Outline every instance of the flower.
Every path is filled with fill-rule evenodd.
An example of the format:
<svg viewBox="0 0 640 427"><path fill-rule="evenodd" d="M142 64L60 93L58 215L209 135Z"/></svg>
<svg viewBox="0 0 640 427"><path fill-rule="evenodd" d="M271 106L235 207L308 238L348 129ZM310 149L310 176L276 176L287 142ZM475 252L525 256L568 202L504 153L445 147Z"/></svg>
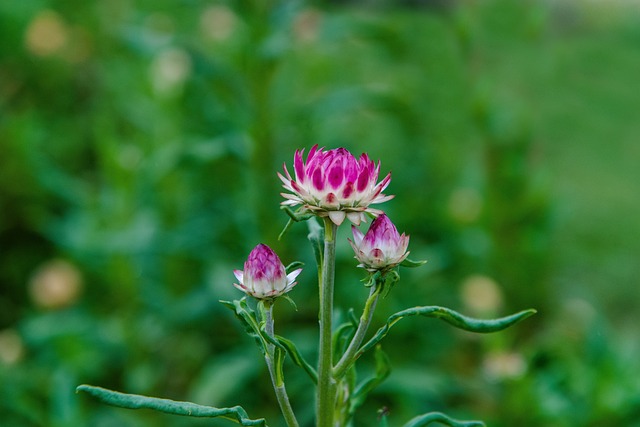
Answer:
<svg viewBox="0 0 640 427"><path fill-rule="evenodd" d="M290 174L285 163L284 168L285 176L278 173L279 178L283 181L283 187L292 193L281 193L286 200L281 205L288 206L303 205L303 210L311 212L321 217L329 217L336 225L340 225L346 217L356 225L365 220L364 212L369 212L377 216L383 212L368 205L384 202L394 197L382 194L392 178L390 173L381 181L377 183L381 162L376 163L363 153L358 160L346 148L339 148L326 151L315 144L308 153L306 163L303 159L304 150L297 150L294 157L295 180Z"/></svg>
<svg viewBox="0 0 640 427"><path fill-rule="evenodd" d="M354 241L349 241L355 252L355 258L360 262L359 267L363 267L372 272L379 270L387 270L396 266L406 259L409 253L407 249L409 241L409 236L404 234L400 235L395 226L385 214L381 214L372 223L365 236L357 227L352 226Z"/></svg>
<svg viewBox="0 0 640 427"><path fill-rule="evenodd" d="M297 283L295 280L302 270L301 268L293 271L287 275L284 266L275 252L269 247L263 244L259 244L253 249L244 265L244 271L238 270L234 270L234 274L240 284L234 283L234 286L247 294L259 299L269 299L278 297L290 291Z"/></svg>

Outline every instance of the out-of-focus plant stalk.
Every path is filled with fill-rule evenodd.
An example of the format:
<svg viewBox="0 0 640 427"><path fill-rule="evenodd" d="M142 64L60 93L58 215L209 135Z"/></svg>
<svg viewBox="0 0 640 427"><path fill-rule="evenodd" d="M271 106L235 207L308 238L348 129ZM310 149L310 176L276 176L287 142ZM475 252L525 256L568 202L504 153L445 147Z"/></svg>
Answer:
<svg viewBox="0 0 640 427"><path fill-rule="evenodd" d="M279 376L274 365L275 351L275 345L270 343L267 347L267 351L265 355L265 360L269 371L276 396L278 402L286 423L288 427L298 427L299 425L292 408L285 387L283 378ZM274 338L273 301L265 301L264 305L265 309L265 331L270 337Z"/></svg>
<svg viewBox="0 0 640 427"><path fill-rule="evenodd" d="M252 210L256 221L254 233L258 235L269 235L269 231L273 226L272 216L269 208L276 200L271 198L277 193L275 184L265 178L273 173L275 153L273 133L272 101L273 81L278 63L278 55L266 52L265 45L271 31L271 15L278 1L244 1L244 7L248 8L247 16L250 32L241 64L247 80L250 121L248 125L252 144L251 148L249 186L250 195L248 199L253 203Z"/></svg>
<svg viewBox="0 0 640 427"><path fill-rule="evenodd" d="M327 216L324 220L325 233L320 285L319 289L320 297L319 316L320 328L318 374L318 381L316 407L317 427L333 427L333 422L336 391L336 382L332 374L332 356L333 352L332 343L332 324L335 266L335 242L337 227Z"/></svg>

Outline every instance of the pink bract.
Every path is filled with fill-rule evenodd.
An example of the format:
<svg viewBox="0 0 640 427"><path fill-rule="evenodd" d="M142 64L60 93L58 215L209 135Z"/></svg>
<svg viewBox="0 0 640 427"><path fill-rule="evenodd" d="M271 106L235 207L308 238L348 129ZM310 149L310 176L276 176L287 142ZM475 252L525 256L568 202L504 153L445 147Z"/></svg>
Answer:
<svg viewBox="0 0 640 427"><path fill-rule="evenodd" d="M285 175L278 173L284 188L291 193L281 193L286 200L281 205L290 206L302 205L304 209L322 217L329 217L336 225L340 225L346 217L357 226L365 219L364 212L369 212L375 215L382 214L381 210L370 208L369 205L386 202L395 196L382 194L383 190L390 184L391 174L387 174L381 181L377 182L380 169L380 162L376 163L364 153L357 160L346 148L339 148L326 151L314 144L304 161L304 150L297 150L294 156L294 178L289 172L285 163L284 168Z"/></svg>
<svg viewBox="0 0 640 427"><path fill-rule="evenodd" d="M395 267L405 260L409 254L407 250L409 242L409 236L404 234L400 235L395 226L385 214L381 214L372 223L365 236L357 227L352 226L354 241L349 241L355 253L355 258L360 262L359 267L363 267L370 271L383 270Z"/></svg>
<svg viewBox="0 0 640 427"><path fill-rule="evenodd" d="M260 244L253 249L244 265L244 271L238 270L234 270L234 274L239 282L238 284L234 283L234 286L247 294L259 299L269 299L278 297L291 290L298 283L294 281L303 269L298 269L292 272L287 275L284 266L275 252L268 245Z"/></svg>

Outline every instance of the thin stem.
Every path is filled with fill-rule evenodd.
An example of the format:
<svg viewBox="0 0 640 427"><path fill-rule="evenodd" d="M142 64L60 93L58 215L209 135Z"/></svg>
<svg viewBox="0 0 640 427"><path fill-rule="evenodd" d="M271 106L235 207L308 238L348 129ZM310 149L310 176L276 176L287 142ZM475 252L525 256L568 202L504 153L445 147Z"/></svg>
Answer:
<svg viewBox="0 0 640 427"><path fill-rule="evenodd" d="M371 321L380 292L381 288L377 283L371 286L369 297L366 301L357 329L347 349L333 370L333 376L336 380L342 378L355 361L354 357L364 338Z"/></svg>
<svg viewBox="0 0 640 427"><path fill-rule="evenodd" d="M318 382L316 406L317 427L333 427L334 408L336 395L336 382L332 375L332 326L335 262L335 238L337 227L328 217L324 219L325 230L324 249L320 278L320 295L319 318L320 328L318 374Z"/></svg>
<svg viewBox="0 0 640 427"><path fill-rule="evenodd" d="M265 360L269 371L276 396L278 402L286 423L288 427L299 427L298 423L290 403L286 390L282 374L278 375L277 369L274 365L275 353L275 345L270 342L267 346L267 352L265 355ZM265 331L270 337L274 337L274 324L272 312L274 303L265 301Z"/></svg>

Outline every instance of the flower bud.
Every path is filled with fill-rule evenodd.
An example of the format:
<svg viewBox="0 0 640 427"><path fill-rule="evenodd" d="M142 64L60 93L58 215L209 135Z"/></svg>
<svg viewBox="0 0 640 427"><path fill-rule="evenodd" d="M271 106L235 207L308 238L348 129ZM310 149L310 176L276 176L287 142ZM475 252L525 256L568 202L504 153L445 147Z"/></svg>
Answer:
<svg viewBox="0 0 640 427"><path fill-rule="evenodd" d="M404 234L400 235L395 226L385 214L382 214L373 221L365 236L361 231L354 226L352 226L354 241L348 240L355 251L355 257L360 263L358 266L373 272L379 270L387 270L396 266L406 259L409 253L407 249L409 241L409 236Z"/></svg>
<svg viewBox="0 0 640 427"><path fill-rule="evenodd" d="M247 294L259 299L270 299L275 298L284 294L291 290L297 283L295 280L302 270L301 268L292 272L287 275L283 264L275 252L269 247L263 244L259 244L253 249L244 265L244 271L238 270L234 270L234 274L239 282L238 284L234 283L234 286Z"/></svg>

